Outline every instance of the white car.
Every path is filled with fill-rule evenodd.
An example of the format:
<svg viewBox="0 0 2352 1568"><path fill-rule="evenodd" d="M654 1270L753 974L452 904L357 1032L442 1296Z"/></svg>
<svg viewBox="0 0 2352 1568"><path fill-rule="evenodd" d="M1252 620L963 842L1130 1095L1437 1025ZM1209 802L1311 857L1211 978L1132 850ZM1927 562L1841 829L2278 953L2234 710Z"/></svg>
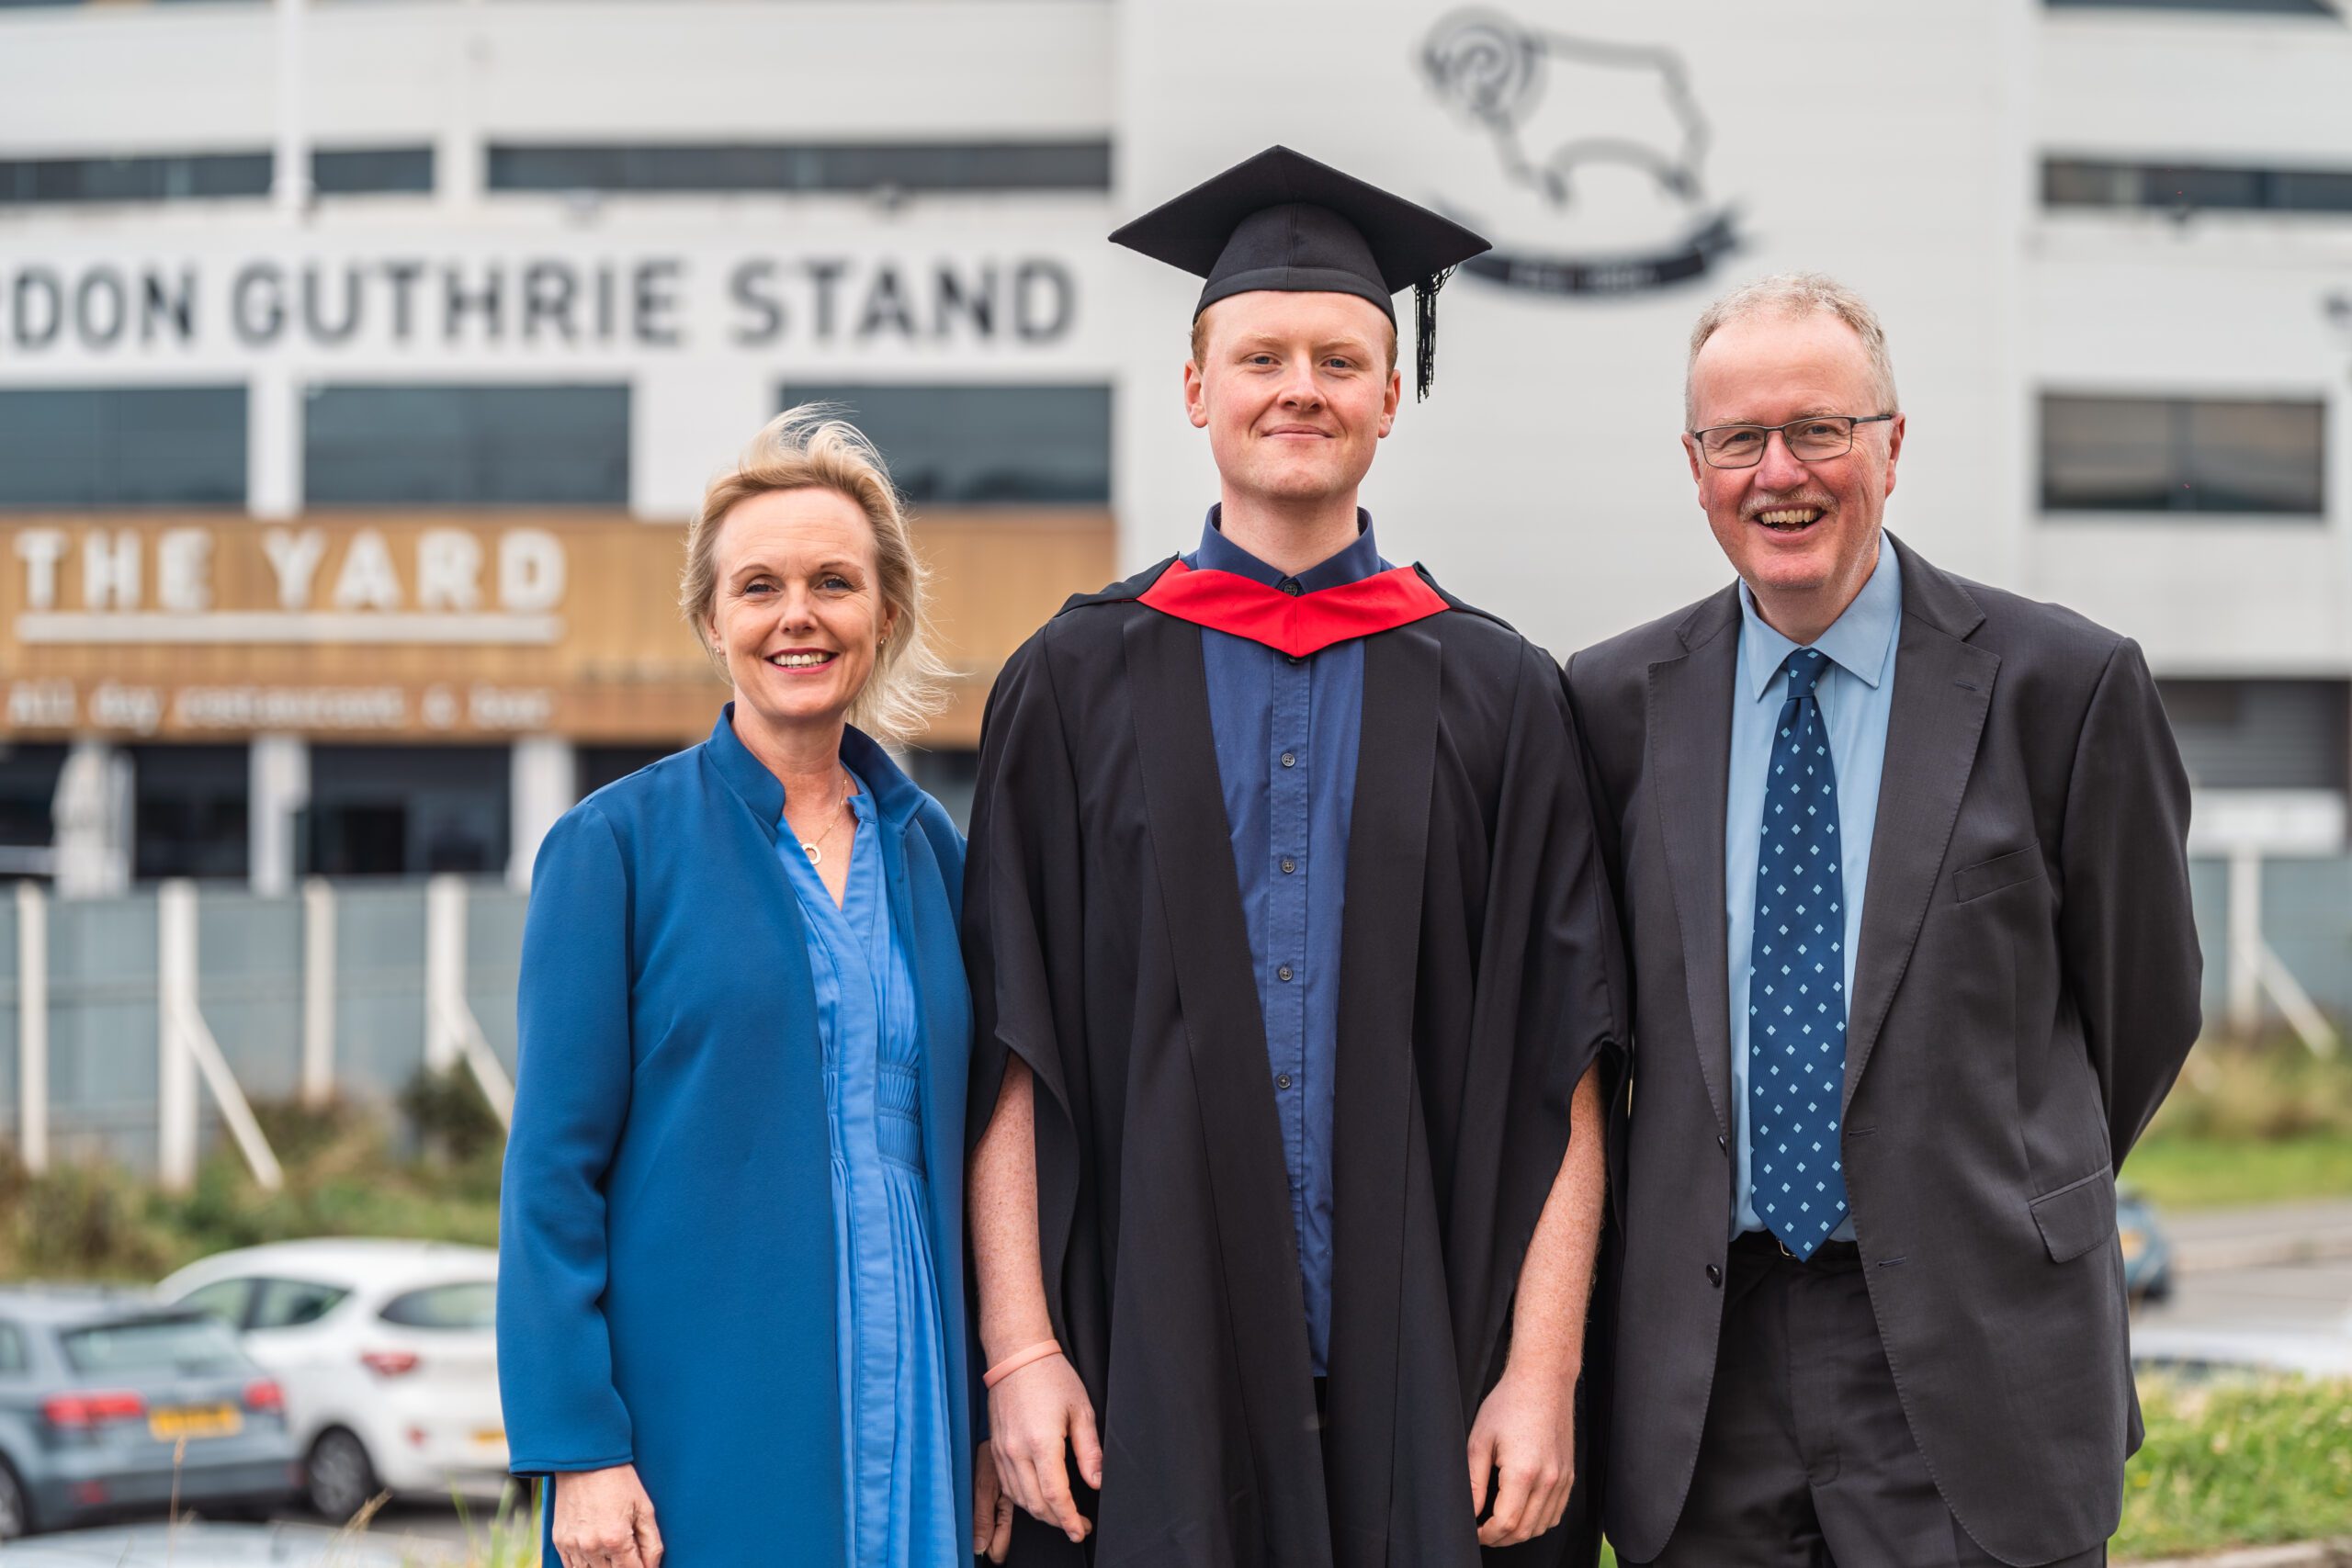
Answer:
<svg viewBox="0 0 2352 1568"><path fill-rule="evenodd" d="M454 1495L495 1499L505 1484L508 1454L497 1386L493 1319L497 1258L493 1250L462 1245L379 1239L316 1239L268 1245L219 1254L182 1269L157 1287L164 1298L215 1314L240 1332L246 1353L282 1384L288 1425L303 1454L310 1505L332 1522L346 1520L379 1492L447 1501Z"/></svg>

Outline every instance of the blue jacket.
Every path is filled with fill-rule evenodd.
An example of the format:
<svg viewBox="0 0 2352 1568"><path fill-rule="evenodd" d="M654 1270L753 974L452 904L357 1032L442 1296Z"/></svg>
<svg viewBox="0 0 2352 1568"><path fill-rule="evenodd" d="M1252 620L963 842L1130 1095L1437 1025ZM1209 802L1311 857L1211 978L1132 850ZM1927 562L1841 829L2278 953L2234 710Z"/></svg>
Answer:
<svg viewBox="0 0 2352 1568"><path fill-rule="evenodd" d="M845 1557L827 1111L811 979L797 905L775 854L783 786L734 737L730 704L707 741L602 789L560 819L537 855L521 961L518 1091L502 1190L498 1341L500 1381L514 1473L543 1474L634 1463L650 1496L670 1562L683 1568L767 1562L842 1562ZM850 729L842 754L874 792L893 919L914 964L923 1027L923 1125L956 1453L971 1451L963 1292L963 1135L971 1013L957 938L964 843L948 817L869 738ZM969 1466L957 1466L958 1529L969 1535Z"/></svg>

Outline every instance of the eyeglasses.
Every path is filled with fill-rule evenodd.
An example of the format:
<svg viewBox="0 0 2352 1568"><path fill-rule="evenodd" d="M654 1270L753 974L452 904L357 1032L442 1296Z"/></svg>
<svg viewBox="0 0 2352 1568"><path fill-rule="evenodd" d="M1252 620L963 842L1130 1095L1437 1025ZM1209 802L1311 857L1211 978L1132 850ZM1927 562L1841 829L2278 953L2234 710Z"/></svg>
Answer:
<svg viewBox="0 0 2352 1568"><path fill-rule="evenodd" d="M1759 464L1773 431L1780 431L1792 456L1805 462L1840 457L1851 450L1856 424L1890 421L1898 415L1888 413L1870 416L1818 415L1792 421L1781 425L1728 424L1690 432L1708 465L1719 468L1744 468Z"/></svg>

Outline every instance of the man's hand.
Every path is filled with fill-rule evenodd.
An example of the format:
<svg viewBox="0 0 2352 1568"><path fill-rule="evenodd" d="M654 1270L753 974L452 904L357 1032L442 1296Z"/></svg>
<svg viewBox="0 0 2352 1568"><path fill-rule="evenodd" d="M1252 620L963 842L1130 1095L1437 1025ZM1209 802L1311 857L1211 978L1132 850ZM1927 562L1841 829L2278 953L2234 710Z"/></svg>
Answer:
<svg viewBox="0 0 2352 1568"><path fill-rule="evenodd" d="M1064 1458L1066 1445L1074 1450L1080 1474L1091 1488L1102 1486L1102 1452L1093 1410L1082 1382L1066 1357L1057 1354L1013 1371L989 1391L989 1423L999 1485L1021 1506L1035 1517L1063 1530L1073 1542L1084 1541L1093 1526L1080 1511L1070 1490Z"/></svg>
<svg viewBox="0 0 2352 1568"><path fill-rule="evenodd" d="M560 1473L556 1476L552 1540L564 1568L659 1568L664 1555L650 1501L631 1464L599 1471Z"/></svg>
<svg viewBox="0 0 2352 1568"><path fill-rule="evenodd" d="M986 1557L992 1563L1002 1563L1007 1555L1013 1514L1013 1498L1001 1486L991 1442L983 1440L977 1447L974 1462L973 1502L974 1555Z"/></svg>
<svg viewBox="0 0 2352 1568"><path fill-rule="evenodd" d="M1474 1518L1485 1508L1490 1482L1494 1482L1494 1507L1476 1537L1484 1547L1503 1547L1525 1542L1556 1527L1564 1517L1574 1482L1574 1396L1577 1375L1575 1368L1522 1368L1513 1361L1481 1405L1468 1438L1468 1457Z"/></svg>

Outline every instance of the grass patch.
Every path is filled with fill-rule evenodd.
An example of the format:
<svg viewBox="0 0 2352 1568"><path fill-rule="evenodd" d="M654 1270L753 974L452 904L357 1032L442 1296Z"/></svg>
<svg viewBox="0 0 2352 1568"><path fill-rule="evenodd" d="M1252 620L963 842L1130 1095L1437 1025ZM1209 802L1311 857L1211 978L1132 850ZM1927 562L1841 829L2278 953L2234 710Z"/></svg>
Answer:
<svg viewBox="0 0 2352 1568"><path fill-rule="evenodd" d="M222 1150L204 1165L191 1191L173 1195L113 1166L60 1166L36 1178L0 1151L0 1280L92 1280L150 1283L188 1262L229 1248L320 1235L373 1235L496 1245L500 1143L494 1138L451 1138L441 1133L452 1090L445 1085L432 1091L443 1123L412 1130L416 1155L395 1151L395 1124L378 1113L336 1104L315 1110L284 1102L257 1103L254 1109L284 1170L285 1185L275 1194L258 1188L233 1150Z"/></svg>
<svg viewBox="0 0 2352 1568"><path fill-rule="evenodd" d="M2352 1196L2352 1056L2318 1059L2294 1041L2274 1041L2253 1046L2204 1043L2193 1050L2175 1088L2125 1164L2124 1174L2164 1207L2181 1209Z"/></svg>
<svg viewBox="0 0 2352 1568"><path fill-rule="evenodd" d="M2287 1382L2187 1388L2152 1380L2141 1385L2148 1440L2128 1466L2122 1525L2111 1546L2117 1557L2155 1556L2311 1540L2341 1534L2352 1521L2352 1382Z"/></svg>
<svg viewBox="0 0 2352 1568"><path fill-rule="evenodd" d="M2109 1551L2120 1561L2331 1538L2352 1529L2352 1382L2278 1382L2189 1387L2151 1379L2140 1386L2147 1439L2127 1467L2123 1517ZM1601 1568L1615 1565L1614 1552L1604 1547Z"/></svg>
<svg viewBox="0 0 2352 1568"><path fill-rule="evenodd" d="M2315 1134L2267 1142L2240 1139L2222 1139L2156 1133L2143 1140L2128 1158L2123 1176L2167 1210L2256 1204L2329 1197L2352 1197L2352 1135Z"/></svg>

